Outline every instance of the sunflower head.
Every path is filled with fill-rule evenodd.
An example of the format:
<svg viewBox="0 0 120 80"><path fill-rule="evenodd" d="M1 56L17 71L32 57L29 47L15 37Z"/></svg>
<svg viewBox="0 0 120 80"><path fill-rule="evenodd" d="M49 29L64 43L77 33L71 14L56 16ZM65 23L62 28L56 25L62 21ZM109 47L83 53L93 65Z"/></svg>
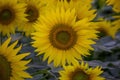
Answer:
<svg viewBox="0 0 120 80"><path fill-rule="evenodd" d="M26 72L24 71L29 67L25 66L30 62L30 60L28 61L22 60L23 58L29 55L29 53L25 53L21 54L18 55L19 50L20 52L21 46L17 48L15 48L15 47L17 43L17 41L10 45L10 40L11 40L10 38L4 42L0 47L0 79L3 80L23 80L25 78L33 78Z"/></svg>
<svg viewBox="0 0 120 80"><path fill-rule="evenodd" d="M15 17L14 10L10 9L9 6L4 6L0 9L2 9L0 12L0 20L1 24L6 25L10 24L13 20L14 22Z"/></svg>
<svg viewBox="0 0 120 80"><path fill-rule="evenodd" d="M49 7L53 6L51 7L54 8L56 7L56 5L60 7L64 7L66 10L69 9L75 9L76 13L75 11L77 17L76 20L79 20L84 18L88 18L90 21L94 19L96 15L95 11L96 13L96 10L94 9L92 9L92 0L63 0L59 1L55 3L49 5Z"/></svg>
<svg viewBox="0 0 120 80"><path fill-rule="evenodd" d="M91 21L92 20L96 17L96 10L92 8L92 0L77 0L77 2L75 3L73 3L73 7L74 5L76 9L77 19L78 20L85 18L87 18ZM71 1L71 3L72 3L72 2ZM71 6L71 5L70 4L70 6ZM89 14L88 15L88 13L89 13Z"/></svg>
<svg viewBox="0 0 120 80"><path fill-rule="evenodd" d="M100 31L100 35L103 36L112 36L110 37L115 38L115 36L119 28L118 26L114 26L116 25L115 22L103 21L102 22L98 22L96 23L98 27L98 29L96 30Z"/></svg>
<svg viewBox="0 0 120 80"><path fill-rule="evenodd" d="M40 1L41 0L19 0L20 3L25 3L26 5L25 9L26 8L25 14L27 15L26 18L28 21L19 27L18 30L23 31L24 32L26 36L30 36L31 33L35 31L35 28L34 30L33 25L37 22L39 17L40 17L40 15L44 14L45 8L45 3Z"/></svg>
<svg viewBox="0 0 120 80"><path fill-rule="evenodd" d="M27 16L26 18L29 20L27 21L31 23L34 22L32 23L36 22L40 15L39 16L40 12L39 10L40 6L40 2L38 0L37 2L33 0L27 0L25 3L27 4L25 14L26 12Z"/></svg>
<svg viewBox="0 0 120 80"><path fill-rule="evenodd" d="M102 72L100 67L97 67L93 69L94 68L89 68L88 64L86 62L86 65L83 61L81 64L77 64L72 66L64 66L64 70L62 70L58 73L60 73L60 75L59 79L62 80L105 80L105 78L101 77L100 76L100 75L103 71Z"/></svg>
<svg viewBox="0 0 120 80"><path fill-rule="evenodd" d="M3 1L5 0L0 0L0 5L1 3L0 8L0 32L2 32L3 36L7 35L8 37L10 34L11 33L15 33L16 26L18 26L24 22L28 21L27 20L26 18L25 20L25 13L24 15L25 10L24 6L25 8L25 4L18 3L17 0L9 1L11 0L7 0Z"/></svg>
<svg viewBox="0 0 120 80"><path fill-rule="evenodd" d="M34 40L33 43L33 47L37 48L36 51L40 53L38 54L42 54L45 53L43 59L44 60L46 60L48 57L48 64L52 62L54 63L54 67L55 66L70 64L76 64L77 60L82 60L82 57L80 56L85 56L90 55L89 52L89 50L93 50L92 46L90 45L96 43L91 39L96 39L97 35L96 36L97 31L94 28L90 27L92 23L86 18L78 21L76 21L76 18L75 9L66 9L62 7L58 7L50 10L49 13L47 13L39 18L39 22L37 24L36 23L34 27L36 31L37 32L32 33L32 39Z"/></svg>

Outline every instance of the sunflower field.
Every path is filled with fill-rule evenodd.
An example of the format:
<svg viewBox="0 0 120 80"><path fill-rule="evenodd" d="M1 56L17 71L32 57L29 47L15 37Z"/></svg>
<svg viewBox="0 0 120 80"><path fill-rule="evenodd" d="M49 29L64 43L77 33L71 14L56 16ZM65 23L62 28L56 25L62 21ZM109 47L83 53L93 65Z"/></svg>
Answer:
<svg viewBox="0 0 120 80"><path fill-rule="evenodd" d="M0 0L0 80L120 80L120 0Z"/></svg>

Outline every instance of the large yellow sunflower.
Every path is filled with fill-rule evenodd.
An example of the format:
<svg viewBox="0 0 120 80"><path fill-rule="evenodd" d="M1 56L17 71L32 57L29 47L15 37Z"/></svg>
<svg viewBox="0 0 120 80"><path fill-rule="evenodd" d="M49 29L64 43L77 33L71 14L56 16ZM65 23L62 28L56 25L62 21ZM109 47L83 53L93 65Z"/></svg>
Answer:
<svg viewBox="0 0 120 80"><path fill-rule="evenodd" d="M59 79L62 80L104 80L106 79L102 77L99 75L103 72L100 67L97 67L93 69L94 68L89 68L88 64L86 62L86 65L83 61L80 65L76 64L78 65L70 66L64 66L64 70L62 70L58 73L60 73L60 75Z"/></svg>
<svg viewBox="0 0 120 80"><path fill-rule="evenodd" d="M15 48L15 46L17 43L17 41L14 43L10 45L9 44L11 39L10 38L4 42L0 47L0 80L24 80L24 78L31 78L31 76L26 72L24 71L29 67L25 66L31 61L29 59L28 61L22 60L22 59L27 56L29 55L29 53L21 54L17 55L21 48L21 46L17 48Z"/></svg>
<svg viewBox="0 0 120 80"><path fill-rule="evenodd" d="M120 1L118 0L107 0L108 5L112 5L113 6L113 10L117 12L120 12Z"/></svg>
<svg viewBox="0 0 120 80"><path fill-rule="evenodd" d="M33 27L33 25L37 22L39 17L40 17L41 13L42 15L44 11L45 4L42 4L44 3L40 1L42 0L19 0L20 3L26 3L26 10L25 12L27 15L26 19L27 17L28 21L20 26L19 26L18 30L20 30L26 33L24 34L27 36L28 36L32 33L30 32L34 32L35 30Z"/></svg>
<svg viewBox="0 0 120 80"><path fill-rule="evenodd" d="M115 22L106 21L103 21L95 23L97 24L98 28L97 30L101 32L99 33L102 34L106 36L112 36L110 37L115 38L115 36L117 32L120 27L116 26L118 24L115 24ZM117 23L117 22L116 21L116 23Z"/></svg>
<svg viewBox="0 0 120 80"><path fill-rule="evenodd" d="M76 20L75 9L69 10L71 9L66 10L63 8L54 8L54 9L47 11L49 12L45 14L47 15L42 15L40 18L40 22L39 22L34 26L36 31L32 35L33 42L33 46L37 48L36 51L40 52L39 53L39 54L43 54L45 52L43 61L44 59L45 61L48 57L48 64L53 61L54 62L54 66L63 65L67 64L65 63L71 64L72 62L72 64L76 63L76 59L82 60L81 55L86 56L86 55L90 55L89 52L89 50L93 50L93 48L89 45L96 43L90 39L96 39L97 36L96 35L97 31L89 25L93 24L92 23L91 21L90 23L88 19L84 19L77 21Z"/></svg>
<svg viewBox="0 0 120 80"><path fill-rule="evenodd" d="M17 0L11 0L13 1L9 0L0 0L0 31L5 37L5 35L9 36L11 32L12 33L15 33L15 29L17 29L14 27L18 26L18 25L23 23L27 21L26 17L25 19L25 13L24 15L25 9L25 4L18 3Z"/></svg>

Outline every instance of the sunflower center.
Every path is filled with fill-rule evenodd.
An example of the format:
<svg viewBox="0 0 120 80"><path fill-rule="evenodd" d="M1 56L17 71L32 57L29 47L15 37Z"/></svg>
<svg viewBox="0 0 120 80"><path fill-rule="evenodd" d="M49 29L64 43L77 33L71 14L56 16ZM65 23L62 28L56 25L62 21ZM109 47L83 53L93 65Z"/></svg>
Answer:
<svg viewBox="0 0 120 80"><path fill-rule="evenodd" d="M28 22L34 22L38 19L39 15L39 13L36 7L32 6L28 6L26 12L26 14L29 16L25 17L30 21Z"/></svg>
<svg viewBox="0 0 120 80"><path fill-rule="evenodd" d="M89 76L85 73L82 71L78 71L74 73L73 72L72 79L73 80L89 80Z"/></svg>
<svg viewBox="0 0 120 80"><path fill-rule="evenodd" d="M70 2L72 0L67 0L67 2Z"/></svg>
<svg viewBox="0 0 120 80"><path fill-rule="evenodd" d="M59 48L57 49L67 50L73 47L75 44L77 40L77 37L76 33L72 28L72 27L62 24L58 24L60 25L55 25L51 31L49 37L51 43L54 47Z"/></svg>
<svg viewBox="0 0 120 80"><path fill-rule="evenodd" d="M10 64L6 59L5 57L4 59L4 57L0 55L0 80L10 80L11 71Z"/></svg>
<svg viewBox="0 0 120 80"><path fill-rule="evenodd" d="M103 37L107 35L107 33L104 29L101 28L97 30L101 32L97 34L100 36L98 37Z"/></svg>
<svg viewBox="0 0 120 80"><path fill-rule="evenodd" d="M0 23L4 25L7 25L11 23L14 19L14 15L13 11L8 8L3 8L5 9L0 10Z"/></svg>
<svg viewBox="0 0 120 80"><path fill-rule="evenodd" d="M56 37L57 41L58 41L63 44L67 44L69 42L70 38L70 34L66 31L61 31L59 32L58 32Z"/></svg>

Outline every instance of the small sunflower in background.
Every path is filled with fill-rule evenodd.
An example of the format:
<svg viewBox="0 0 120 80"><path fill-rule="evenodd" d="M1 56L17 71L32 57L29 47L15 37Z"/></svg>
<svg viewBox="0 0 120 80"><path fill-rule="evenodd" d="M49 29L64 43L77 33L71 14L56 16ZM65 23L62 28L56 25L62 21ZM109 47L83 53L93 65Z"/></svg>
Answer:
<svg viewBox="0 0 120 80"><path fill-rule="evenodd" d="M25 32L26 37L27 36L30 36L31 32L34 32L35 30L33 27L33 25L37 22L39 17L40 17L41 13L42 15L44 11L45 4L42 4L41 0L19 0L20 3L25 3L26 5L26 9L25 14L27 14L27 17L25 17L29 20L27 22L22 24L22 25L18 27L18 30Z"/></svg>
<svg viewBox="0 0 120 80"><path fill-rule="evenodd" d="M29 55L29 53L26 53L17 55L21 48L21 46L17 48L15 48L15 47L17 43L17 41L10 45L9 45L11 38L10 38L4 42L0 47L0 80L24 80L26 78L33 78L26 72L24 71L29 67L25 66L30 62L30 60L26 61L21 59L23 59L23 58Z"/></svg>
<svg viewBox="0 0 120 80"><path fill-rule="evenodd" d="M79 21L80 19L87 18L89 19L89 21L92 21L96 17L96 10L92 8L92 2L93 0L77 0L78 2L75 3L74 5L77 5L75 7L76 9L77 18ZM77 4L76 3L77 3ZM71 6L71 5L70 6Z"/></svg>
<svg viewBox="0 0 120 80"><path fill-rule="evenodd" d="M89 68L88 64L83 62L81 64L77 64L72 66L66 66L62 67L65 69L60 71L60 73L59 71L60 75L59 79L62 80L104 80L106 79L102 77L99 75L103 73L103 72L99 66L98 66L95 68Z"/></svg>
<svg viewBox="0 0 120 80"><path fill-rule="evenodd" d="M3 36L7 36L5 35L10 36L11 33L15 33L16 27L17 26L21 24L22 23L26 22L27 20L25 17L25 13L24 15L25 9L25 4L18 3L17 0L11 0L13 1L9 0L0 0L0 32L1 32Z"/></svg>
<svg viewBox="0 0 120 80"><path fill-rule="evenodd" d="M100 32L100 36L110 36L114 39L116 34L120 28L120 27L116 26L115 22L112 22L104 20L104 21L94 23L97 24L98 28L96 29Z"/></svg>
<svg viewBox="0 0 120 80"><path fill-rule="evenodd" d="M70 0L72 1L69 0L70 1L64 5L66 6L64 7L69 8L75 8L76 10L77 19L80 20L80 19L87 18L91 21L92 20L96 17L96 12L95 14L96 10L94 9L92 9L92 0ZM65 0L65 1L69 1L67 0Z"/></svg>
<svg viewBox="0 0 120 80"><path fill-rule="evenodd" d="M113 7L113 10L117 12L120 12L120 1L118 0L107 0L107 4L110 5L114 6Z"/></svg>
<svg viewBox="0 0 120 80"><path fill-rule="evenodd" d="M61 8L61 6L65 8L66 10L70 8L70 9L74 9L75 7L77 18L75 19L79 20L84 18L88 18L90 21L94 19L96 16L96 12L95 14L96 10L94 9L92 9L92 0L59 0L55 2L55 0L53 3L48 5L48 7L49 9L52 5L52 8L56 7L56 5L60 6Z"/></svg>
<svg viewBox="0 0 120 80"><path fill-rule="evenodd" d="M76 64L77 60L82 60L82 57L80 56L85 56L90 55L89 52L89 50L93 50L94 49L90 46L93 44L95 44L95 42L91 39L96 39L97 35L96 36L97 31L89 25L93 24L91 23L93 22L89 22L89 21L87 18L76 21L75 9L70 10L72 9L65 10L63 7L59 8L60 7L47 11L49 12L44 15L43 15L39 18L40 20L41 21L34 25L36 32L32 33L32 39L34 40L32 46L38 49L35 50L40 53L37 54L43 54L44 52L44 56L43 60L46 60L48 57L48 64L52 62L53 61L55 67L60 65L71 64Z"/></svg>

